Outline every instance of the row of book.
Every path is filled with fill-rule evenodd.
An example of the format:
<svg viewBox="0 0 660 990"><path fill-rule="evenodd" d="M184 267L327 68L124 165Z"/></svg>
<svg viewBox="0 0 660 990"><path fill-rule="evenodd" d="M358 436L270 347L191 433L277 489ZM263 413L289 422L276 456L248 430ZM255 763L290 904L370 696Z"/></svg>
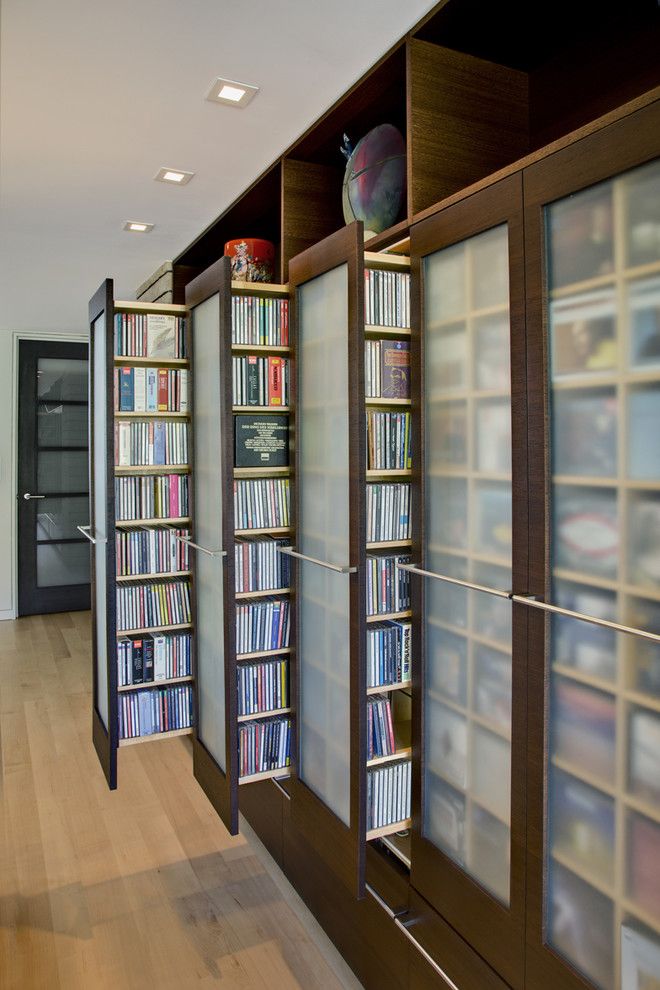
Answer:
<svg viewBox="0 0 660 990"><path fill-rule="evenodd" d="M285 298L274 298L236 295L232 297L232 343L261 346L289 346L289 300Z"/></svg>
<svg viewBox="0 0 660 990"><path fill-rule="evenodd" d="M367 616L396 613L410 609L411 605L410 592L410 576L408 572L398 568L396 564L407 564L411 562L411 556L386 556L366 555L366 586Z"/></svg>
<svg viewBox="0 0 660 990"><path fill-rule="evenodd" d="M185 580L159 582L155 581L137 585L119 585L116 590L117 612L117 628L121 631L171 625L179 625L189 623L191 619L190 584Z"/></svg>
<svg viewBox="0 0 660 990"><path fill-rule="evenodd" d="M408 682L411 676L410 664L411 660L411 645L412 627L410 622L393 620L368 626L367 631L367 686L372 687Z"/></svg>
<svg viewBox="0 0 660 990"><path fill-rule="evenodd" d="M186 422L166 420L149 421L133 420L115 421L115 466L186 465L188 461L188 426Z"/></svg>
<svg viewBox="0 0 660 990"><path fill-rule="evenodd" d="M188 529L170 529L156 528L148 530L118 530L115 535L116 551L116 573L118 577L137 575L184 571L189 569L189 548L180 540L189 538L190 534Z"/></svg>
<svg viewBox="0 0 660 990"><path fill-rule="evenodd" d="M152 367L129 366L114 368L114 412L188 412L188 393L189 373L187 369L172 369Z"/></svg>
<svg viewBox="0 0 660 990"><path fill-rule="evenodd" d="M242 777L286 767L290 764L291 719L287 717L273 717L239 725L239 775Z"/></svg>
<svg viewBox="0 0 660 990"><path fill-rule="evenodd" d="M118 686L126 686L192 676L192 640L190 632L174 634L145 634L138 636L122 636L117 639Z"/></svg>
<svg viewBox="0 0 660 990"><path fill-rule="evenodd" d="M169 314L147 313L116 313L114 321L114 352L116 356L160 358L164 360L186 358L186 318Z"/></svg>
<svg viewBox="0 0 660 990"><path fill-rule="evenodd" d="M233 402L234 406L288 406L290 397L289 360L276 355L263 356L251 355L241 355L232 357L232 372Z"/></svg>
<svg viewBox="0 0 660 990"><path fill-rule="evenodd" d="M410 817L411 761L407 760L393 763L367 770L367 828L371 830L406 820Z"/></svg>
<svg viewBox="0 0 660 990"><path fill-rule="evenodd" d="M187 517L189 512L188 476L179 474L128 477L115 477L115 516L117 520L161 519Z"/></svg>
<svg viewBox="0 0 660 990"><path fill-rule="evenodd" d="M367 702L367 760L394 754L396 750L396 745L390 700L387 695L369 696Z"/></svg>
<svg viewBox="0 0 660 990"><path fill-rule="evenodd" d="M411 490L410 483L373 483L367 485L367 541L372 542L405 540L410 538L411 532L410 502Z"/></svg>
<svg viewBox="0 0 660 990"><path fill-rule="evenodd" d="M404 328L410 328L410 272L404 272L374 269L365 269L365 324Z"/></svg>
<svg viewBox="0 0 660 990"><path fill-rule="evenodd" d="M191 727L193 720L193 693L190 685L179 685L162 688L123 693L119 698L118 712L119 716L119 739L139 737Z"/></svg>
<svg viewBox="0 0 660 990"><path fill-rule="evenodd" d="M412 464L411 447L411 412L395 412L366 410L367 445L367 468L377 470L409 470Z"/></svg>
<svg viewBox="0 0 660 990"><path fill-rule="evenodd" d="M240 540L235 543L235 593L243 593L288 588L290 581L290 557L277 551L279 546L290 546L290 540Z"/></svg>
<svg viewBox="0 0 660 990"><path fill-rule="evenodd" d="M282 649L289 646L290 625L289 620L290 612L288 599L267 598L257 602L239 603L236 607L236 653L243 654Z"/></svg>
<svg viewBox="0 0 660 990"><path fill-rule="evenodd" d="M410 387L410 345L408 340L365 340L365 397L373 398L409 399L411 394Z"/></svg>
<svg viewBox="0 0 660 990"><path fill-rule="evenodd" d="M290 490L288 478L259 478L261 479L234 480L234 501L235 527L239 530L288 527L290 516Z"/></svg>
<svg viewBox="0 0 660 990"><path fill-rule="evenodd" d="M237 666L238 708L238 716L244 716L273 711L287 707L289 703L288 682L288 660L281 657L257 662L242 663Z"/></svg>

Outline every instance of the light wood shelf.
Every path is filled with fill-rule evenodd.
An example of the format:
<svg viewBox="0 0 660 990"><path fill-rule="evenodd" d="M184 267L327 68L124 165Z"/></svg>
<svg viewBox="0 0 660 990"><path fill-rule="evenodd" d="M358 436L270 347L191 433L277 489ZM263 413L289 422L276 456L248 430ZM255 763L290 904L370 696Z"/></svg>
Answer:
<svg viewBox="0 0 660 990"><path fill-rule="evenodd" d="M412 333L410 328L384 326L376 324L365 324L364 329L365 335L371 337L391 337L395 338L400 337L411 337Z"/></svg>
<svg viewBox="0 0 660 990"><path fill-rule="evenodd" d="M551 759L552 765L566 773L582 781L592 787L606 794L610 797L615 798L619 796L618 792L614 784L603 779L587 770L585 770L571 761L557 755L553 755Z"/></svg>
<svg viewBox="0 0 660 990"><path fill-rule="evenodd" d="M292 593L291 592L291 588L288 587L284 588L279 588L262 590L258 591L242 592L235 593L235 600L240 601L256 598L261 598L269 596L278 596Z"/></svg>
<svg viewBox="0 0 660 990"><path fill-rule="evenodd" d="M116 583L129 583L137 581L141 581L157 579L169 578L190 577L193 573L189 570L175 571L151 573L144 573L140 574L116 576Z"/></svg>
<svg viewBox="0 0 660 990"><path fill-rule="evenodd" d="M244 776L239 776L238 783L241 785L286 776L286 777L290 776L286 772L288 769L288 765L285 766L262 772Z"/></svg>
<svg viewBox="0 0 660 990"><path fill-rule="evenodd" d="M189 464L178 464L174 465L114 465L114 474L117 476L128 476L174 474L184 474L189 473L191 469Z"/></svg>
<svg viewBox="0 0 660 990"><path fill-rule="evenodd" d="M176 528L180 528L185 524L190 524L191 518L188 516L184 517L176 517L154 518L123 520L115 520L115 528L133 528L145 526L150 527L166 526L167 527L172 526Z"/></svg>
<svg viewBox="0 0 660 990"><path fill-rule="evenodd" d="M273 477L280 476L285 476L290 474L290 467L286 465L275 467L234 467L233 472L235 478Z"/></svg>
<svg viewBox="0 0 660 990"><path fill-rule="evenodd" d="M401 690L404 691L409 691L412 687L412 680L407 680L409 681L398 682L382 685L368 686L366 690L367 695L373 695L386 693L388 692Z"/></svg>
<svg viewBox="0 0 660 990"><path fill-rule="evenodd" d="M114 416L115 419L164 419L190 419L190 412L172 411L115 411Z"/></svg>
<svg viewBox="0 0 660 990"><path fill-rule="evenodd" d="M123 637L135 635L141 635L158 632L177 631L184 631L192 628L192 623L187 623L137 628L122 630L117 629L116 632L117 637Z"/></svg>
<svg viewBox="0 0 660 990"><path fill-rule="evenodd" d="M292 412L290 406L277 405L273 406L259 406L245 405L247 406L234 405L232 408L232 413L248 413L257 415L260 414L273 414L271 413L279 414Z"/></svg>
<svg viewBox="0 0 660 990"><path fill-rule="evenodd" d="M365 400L365 404L370 407L389 406L411 407L411 398L399 398L377 397L367 397Z"/></svg>
<svg viewBox="0 0 660 990"><path fill-rule="evenodd" d="M148 689L156 689L170 685L174 685L188 683L192 683L194 679L191 674L183 677L176 678L155 680L136 684L126 685L118 685L117 691L123 693L132 691L136 691Z"/></svg>
<svg viewBox="0 0 660 990"><path fill-rule="evenodd" d="M257 354L277 354L288 355L291 351L290 345L272 345L254 344L232 343L231 348L232 352L249 354L253 353Z"/></svg>
<svg viewBox="0 0 660 990"><path fill-rule="evenodd" d="M366 476L367 480L373 479L390 478L410 478L412 475L412 469L366 469Z"/></svg>
<svg viewBox="0 0 660 990"><path fill-rule="evenodd" d="M406 539L404 540L382 541L367 542L366 547L367 551L377 549L385 549L401 547L408 547L412 546L412 539Z"/></svg>
<svg viewBox="0 0 660 990"><path fill-rule="evenodd" d="M246 282L231 279L231 292L232 296L239 295L272 296L289 297L290 291L288 283Z"/></svg>
<svg viewBox="0 0 660 990"><path fill-rule="evenodd" d="M116 312L158 313L161 314L187 316L189 311L186 306L182 304L163 303L155 302L144 302L128 300L114 300L114 308Z"/></svg>
<svg viewBox="0 0 660 990"><path fill-rule="evenodd" d="M122 747L161 740L181 736L192 735L193 730L192 727L185 728L153 733L148 735L127 738L119 740L119 746Z"/></svg>
<svg viewBox="0 0 660 990"><path fill-rule="evenodd" d="M412 818L408 818L388 825L366 831L366 841L371 841L410 828L412 824Z"/></svg>
<svg viewBox="0 0 660 990"><path fill-rule="evenodd" d="M240 715L236 718L238 723L243 723L291 713L293 709L290 707L286 707L262 712L257 712L245 715Z"/></svg>
<svg viewBox="0 0 660 990"><path fill-rule="evenodd" d="M372 615L367 615L366 620L367 624L374 624L383 621L392 621L401 619L412 618L412 610L406 610L406 611L387 613Z"/></svg>
<svg viewBox="0 0 660 990"><path fill-rule="evenodd" d="M373 270L387 270L410 271L410 257L402 254L395 254L384 252L377 252L365 251L363 256L365 268Z"/></svg>
<svg viewBox="0 0 660 990"><path fill-rule="evenodd" d="M257 535L272 534L280 535L281 534L291 534L291 527L286 526L284 527L273 527L244 529L238 529L234 531L235 537L240 537Z"/></svg>
<svg viewBox="0 0 660 990"><path fill-rule="evenodd" d="M136 356L114 355L114 364L117 366L140 366L188 368L190 363L188 358L184 358L142 357Z"/></svg>
<svg viewBox="0 0 660 990"><path fill-rule="evenodd" d="M250 653L236 654L236 658L237 662L247 661L247 660L281 656L282 655L287 655L291 653L291 647L282 647L281 649L252 652Z"/></svg>
<svg viewBox="0 0 660 990"><path fill-rule="evenodd" d="M612 885L606 882L596 873L592 870L580 864L574 857L558 848L554 848L551 853L552 859L568 870L572 873L610 899L614 899L614 890Z"/></svg>

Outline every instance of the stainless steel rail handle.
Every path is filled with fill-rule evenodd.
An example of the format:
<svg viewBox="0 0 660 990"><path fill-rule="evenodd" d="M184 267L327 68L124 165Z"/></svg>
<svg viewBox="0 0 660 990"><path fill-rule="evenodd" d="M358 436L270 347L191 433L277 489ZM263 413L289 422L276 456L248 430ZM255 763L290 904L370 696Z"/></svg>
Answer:
<svg viewBox="0 0 660 990"><path fill-rule="evenodd" d="M348 574L357 572L357 566L345 565L337 565L300 553L288 546L278 546L276 551L317 565L331 570L340 573Z"/></svg>
<svg viewBox="0 0 660 990"><path fill-rule="evenodd" d="M25 500L38 499L43 499L47 497L44 495L37 495L29 493L28 494L27 492L23 494L23 499Z"/></svg>
<svg viewBox="0 0 660 990"><path fill-rule="evenodd" d="M503 591L471 582L425 570L414 564L406 564L396 563L396 568L408 571L408 572L435 579L469 589L486 593L502 598L509 599L512 597L511 592Z"/></svg>
<svg viewBox="0 0 660 990"><path fill-rule="evenodd" d="M181 536L175 533L175 539L200 552L215 558L227 556L227 551L223 550L211 550L194 542L188 537ZM171 531L173 527L169 527Z"/></svg>
<svg viewBox="0 0 660 990"><path fill-rule="evenodd" d="M660 635L645 630L571 610L538 600L534 595L510 595L512 601L537 609L586 622L618 632L630 634L656 642L660 642Z"/></svg>
<svg viewBox="0 0 660 990"><path fill-rule="evenodd" d="M91 525L77 525L76 527L92 544L96 545L97 543L102 544L107 543L107 538L96 537L92 537L89 531L90 531Z"/></svg>

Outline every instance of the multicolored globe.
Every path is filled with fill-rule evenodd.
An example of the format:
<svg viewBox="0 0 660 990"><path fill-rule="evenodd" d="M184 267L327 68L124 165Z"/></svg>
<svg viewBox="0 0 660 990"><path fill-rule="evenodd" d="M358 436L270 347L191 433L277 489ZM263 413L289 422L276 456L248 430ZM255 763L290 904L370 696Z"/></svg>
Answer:
<svg viewBox="0 0 660 990"><path fill-rule="evenodd" d="M347 160L342 190L343 213L346 224L359 220L363 221L365 238L381 232L396 223L400 218L406 195L406 150L405 141L399 130L391 124L382 124L369 131L352 150L345 134L342 151Z"/></svg>

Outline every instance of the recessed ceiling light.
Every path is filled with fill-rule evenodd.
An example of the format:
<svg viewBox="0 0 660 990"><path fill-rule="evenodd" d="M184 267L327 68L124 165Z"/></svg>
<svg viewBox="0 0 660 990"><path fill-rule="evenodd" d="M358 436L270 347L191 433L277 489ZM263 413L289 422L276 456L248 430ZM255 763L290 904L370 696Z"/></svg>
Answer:
<svg viewBox="0 0 660 990"><path fill-rule="evenodd" d="M195 173L166 167L161 167L154 177L156 180L171 183L177 185L184 185L189 182Z"/></svg>
<svg viewBox="0 0 660 990"><path fill-rule="evenodd" d="M259 87L219 77L218 76L213 83L206 97L207 100L221 103L239 108L245 107L259 91Z"/></svg>
<svg viewBox="0 0 660 990"><path fill-rule="evenodd" d="M135 221L126 221L123 228L125 230L133 232L147 232L154 228L154 224Z"/></svg>

